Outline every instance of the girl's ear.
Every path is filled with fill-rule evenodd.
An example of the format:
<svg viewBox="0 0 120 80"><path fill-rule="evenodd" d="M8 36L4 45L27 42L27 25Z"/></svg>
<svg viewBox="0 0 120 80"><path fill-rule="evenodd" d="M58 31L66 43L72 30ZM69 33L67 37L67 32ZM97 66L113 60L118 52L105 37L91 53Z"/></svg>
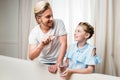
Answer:
<svg viewBox="0 0 120 80"><path fill-rule="evenodd" d="M88 39L90 35L91 34L87 33L86 34L85 38Z"/></svg>

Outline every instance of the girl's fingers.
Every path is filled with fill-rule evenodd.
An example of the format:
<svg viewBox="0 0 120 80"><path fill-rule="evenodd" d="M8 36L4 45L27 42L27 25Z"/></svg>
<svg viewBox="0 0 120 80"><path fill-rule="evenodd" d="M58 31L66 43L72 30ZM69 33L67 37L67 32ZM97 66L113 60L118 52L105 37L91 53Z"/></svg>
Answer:
<svg viewBox="0 0 120 80"><path fill-rule="evenodd" d="M63 76L67 75L67 71L65 70L62 74Z"/></svg>

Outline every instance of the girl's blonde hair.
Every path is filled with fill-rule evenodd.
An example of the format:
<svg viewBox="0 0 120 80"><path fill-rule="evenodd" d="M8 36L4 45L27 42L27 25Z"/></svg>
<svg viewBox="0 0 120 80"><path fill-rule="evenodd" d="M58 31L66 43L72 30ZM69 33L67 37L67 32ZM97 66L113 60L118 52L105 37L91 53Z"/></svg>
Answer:
<svg viewBox="0 0 120 80"><path fill-rule="evenodd" d="M94 29L93 26L86 22L80 22L78 25L82 27L83 27L84 31L90 34L90 37L89 35L88 39L91 38L94 33Z"/></svg>

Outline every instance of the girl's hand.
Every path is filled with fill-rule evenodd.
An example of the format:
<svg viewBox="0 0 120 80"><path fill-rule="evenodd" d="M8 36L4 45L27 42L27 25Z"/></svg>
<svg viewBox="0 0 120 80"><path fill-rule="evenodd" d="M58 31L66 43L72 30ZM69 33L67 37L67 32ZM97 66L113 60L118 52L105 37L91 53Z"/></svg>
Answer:
<svg viewBox="0 0 120 80"><path fill-rule="evenodd" d="M67 68L68 67L67 64L62 64L64 65L60 65L58 66L60 73L63 73Z"/></svg>
<svg viewBox="0 0 120 80"><path fill-rule="evenodd" d="M67 69L61 74L62 79L63 78L68 79L70 78L72 74L71 70Z"/></svg>

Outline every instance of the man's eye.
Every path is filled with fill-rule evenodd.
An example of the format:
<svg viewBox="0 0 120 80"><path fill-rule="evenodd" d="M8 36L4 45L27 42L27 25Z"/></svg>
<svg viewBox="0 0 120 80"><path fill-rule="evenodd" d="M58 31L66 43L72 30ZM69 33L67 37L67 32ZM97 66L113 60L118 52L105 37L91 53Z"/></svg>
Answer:
<svg viewBox="0 0 120 80"><path fill-rule="evenodd" d="M46 16L46 18L50 18L50 16Z"/></svg>
<svg viewBox="0 0 120 80"><path fill-rule="evenodd" d="M46 16L46 18L51 18L52 16L53 15L50 15Z"/></svg>

